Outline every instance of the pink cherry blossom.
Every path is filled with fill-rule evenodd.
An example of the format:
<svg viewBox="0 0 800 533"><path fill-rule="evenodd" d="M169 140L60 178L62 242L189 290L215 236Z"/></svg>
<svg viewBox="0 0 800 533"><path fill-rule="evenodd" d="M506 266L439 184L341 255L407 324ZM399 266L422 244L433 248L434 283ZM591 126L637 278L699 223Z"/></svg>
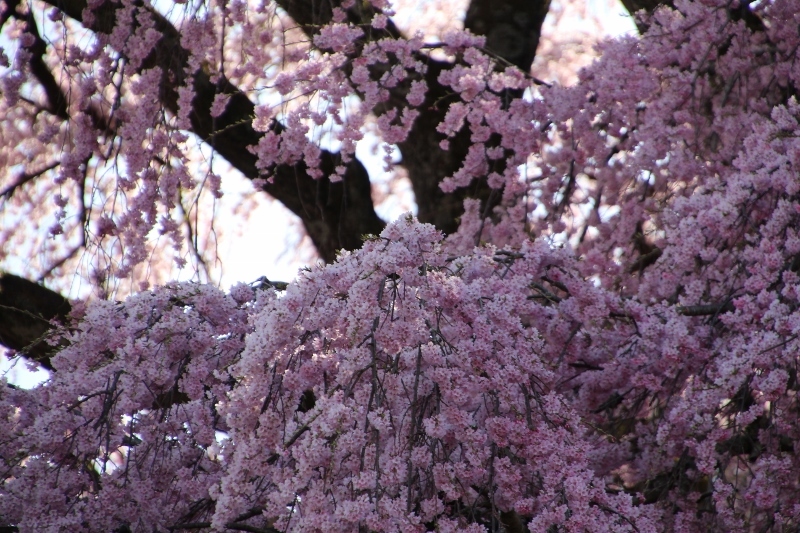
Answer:
<svg viewBox="0 0 800 533"><path fill-rule="evenodd" d="M795 531L800 523L798 364L800 342L800 139L798 0L737 5L723 0L679 0L639 16L641 35L606 40L570 87L538 80L504 57L496 36L449 30L436 42L402 35L389 2L339 2L313 13L292 11L294 4L230 2L162 5L126 1L90 3L81 14L53 3L46 28L37 28L39 5L0 6L8 46L0 55L0 200L14 226L0 228L2 265L15 261L11 248L28 246L20 221L47 228L30 257L77 249L50 270L79 264L100 287L130 279L131 296L75 302L70 318L61 324L26 311L31 320L50 324L49 380L31 389L0 383L0 527L23 531L550 532ZM210 283L172 282L151 286L136 273L162 256L183 265L187 241L200 257L192 219L204 197L215 207L228 176L189 148L198 144L233 161L252 183L290 206L320 247L341 242L358 226L359 202L375 193L355 152L359 142L376 136L390 168L398 151L422 207L434 197L463 206L456 225L445 233L408 213L369 232L286 284L263 279L223 291ZM419 179L421 156L407 150L423 132L450 170Z"/></svg>

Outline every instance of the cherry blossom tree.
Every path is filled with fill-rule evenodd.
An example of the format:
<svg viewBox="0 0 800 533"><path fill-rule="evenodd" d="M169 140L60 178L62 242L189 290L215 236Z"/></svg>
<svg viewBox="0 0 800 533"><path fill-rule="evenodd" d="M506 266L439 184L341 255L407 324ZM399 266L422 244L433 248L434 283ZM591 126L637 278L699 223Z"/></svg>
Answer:
<svg viewBox="0 0 800 533"><path fill-rule="evenodd" d="M9 206L36 206L48 192L60 208L49 230L70 258L70 246L106 250L108 275L125 277L148 259L147 234L159 230L178 249L185 236L183 196L202 189L219 195L222 177L210 169L198 184L187 145L203 143L297 215L323 260L288 285L262 280L223 292L209 284L171 282L118 301L69 302L40 286L8 274L1 279L2 342L53 372L47 382L29 390L6 384L0 391L0 526L5 531L375 531L543 531L795 531L800 525L800 427L797 368L800 349L800 63L800 1L677 0L672 4L626 1L641 33L603 42L574 85L550 84L530 74L548 2L471 1L462 31L447 32L436 41L400 32L385 2L158 3L69 1L3 5L4 30L17 46L3 57L3 165L14 180L3 193ZM419 210L386 224L376 214L366 170L354 148L368 131L382 139L387 165L400 165L411 183Z"/></svg>

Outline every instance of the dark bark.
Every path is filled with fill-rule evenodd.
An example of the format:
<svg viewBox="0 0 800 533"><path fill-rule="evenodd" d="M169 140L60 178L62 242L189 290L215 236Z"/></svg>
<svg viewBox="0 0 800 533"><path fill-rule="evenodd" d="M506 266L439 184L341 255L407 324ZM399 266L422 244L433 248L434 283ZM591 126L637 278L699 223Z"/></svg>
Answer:
<svg viewBox="0 0 800 533"><path fill-rule="evenodd" d="M37 25L32 12L29 12L25 18L28 25L28 29L35 39L34 44L28 48L31 53L30 67L31 71L44 89L48 102L48 111L64 120L69 120L69 116L67 112L68 104L58 83L43 59L46 51L46 44L39 33Z"/></svg>
<svg viewBox="0 0 800 533"><path fill-rule="evenodd" d="M52 327L52 321L64 322L71 309L70 303L61 295L38 284L11 274L1 274L0 279L0 344L17 351L38 362L47 369L51 368L49 357L54 348L46 343L46 336Z"/></svg>
<svg viewBox="0 0 800 533"><path fill-rule="evenodd" d="M323 259L330 262L340 248L354 249L360 246L362 235L380 232L384 224L374 212L367 172L360 162L352 160L341 183L311 179L303 162L273 168L274 180L263 188L298 216ZM469 146L469 132L463 131L451 140L449 151L439 149L441 137L436 128L447 109L449 90L438 83L438 76L450 64L427 58L428 71L425 77L429 91L420 116L406 141L401 143L402 165L406 168L416 196L420 221L432 223L447 234L454 231L463 209L463 200L468 197L481 199L487 214L498 201L499 194L488 187L484 179L475 179L470 187L446 195L440 190L438 182L458 169ZM251 127L254 105L246 95L225 78L214 84L207 73L201 70L194 73L193 80L196 93L191 119L194 132L250 179L259 177L255 156L243 148L257 144L262 135ZM474 33L487 36L487 51L496 56L501 64L511 64L527 72L534 57L539 40L541 25L549 7L549 0L471 0L464 26ZM151 11L162 38L140 68L161 67L163 73L161 97L163 105L172 112L177 112L177 88L184 80L188 54L180 45L180 34L168 21ZM45 332L41 325L60 314L56 296L51 300L29 300L27 306L16 310L15 320L0 322L0 342L18 350L27 347ZM339 3L314 0L279 0L279 5L310 35L332 19L332 9ZM43 61L44 43L40 37L33 46L32 70L42 84L51 112L63 118L67 107L55 79L46 69ZM107 2L94 12L95 18L90 30L108 34L114 28L117 3ZM81 21L86 0L47 0L74 20ZM732 13L732 18L744 20L753 30L763 30L763 26L745 2ZM641 10L650 13L659 6L672 4L653 0L622 0L631 14ZM211 103L218 91L231 95L225 114L215 119L209 114ZM347 13L349 21L358 24L369 20L373 13L363 2ZM365 40L400 36L398 29L390 22L385 30L374 30L367 25ZM327 177L338 163L337 153L323 152L321 168ZM405 99L405 85L394 89L386 108L401 106ZM3 289L6 299L19 289L18 301L25 301L26 295L20 284L6 283ZM10 2L2 21L13 15L17 2ZM25 315L33 322L25 330L19 322ZM43 353L34 349L30 356L45 361ZM282 126L275 121L272 129L278 133Z"/></svg>
<svg viewBox="0 0 800 533"><path fill-rule="evenodd" d="M359 248L363 235L380 233L385 223L375 213L368 174L362 164L354 159L348 164L343 182L333 184L326 178L315 180L310 177L305 164L281 165L272 169L273 180L262 188L299 217L322 258L331 262L338 250ZM432 223L446 233L455 231L466 197L480 198L487 212L497 203L500 194L487 186L485 179L476 179L470 187L446 195L439 187L440 180L458 170L469 146L469 132L464 130L451 140L450 151L440 150L439 143L443 138L435 129L446 113L451 91L438 83L439 74L452 65L425 57L429 69L425 76L429 91L420 116L400 150L416 196L420 221ZM245 147L256 145L263 134L252 127L255 106L248 96L222 76L216 83L206 71L199 70L192 75L195 95L191 117L192 130L249 179L261 177L256 165L258 159ZM466 27L474 33L486 35L488 52L496 56L501 66L514 65L526 71L530 68L539 39L541 25L549 7L549 0L504 0L496 2L474 0L468 11ZM160 67L162 73L160 99L166 109L176 114L178 98L177 88L185 82L189 53L180 46L180 34L171 23L154 11L150 11L161 38L139 69ZM52 292L50 300L27 299L27 307L8 307L20 321L24 316L32 321L26 332L14 322L0 322L0 342L15 349L27 347L47 329L43 325L51 318L63 318L64 299ZM279 4L309 36L332 18L332 9L339 3L314 0L278 0ZM52 113L62 116L67 107L59 87L38 64L32 65L44 87ZM107 34L113 30L119 4L109 1L93 11L94 18L89 30ZM81 21L87 0L45 0L75 21ZM357 51L370 39L401 36L391 21L384 30L374 30L366 24L364 42L355 45ZM211 117L210 108L216 93L231 95L225 111L220 117ZM375 113L403 105L408 83L393 89L385 108ZM368 21L373 13L361 3L348 12L349 21L358 24ZM337 154L325 151L322 156L322 172L330 176L339 162ZM19 289L19 301L26 301L27 294L20 284L9 283L6 297ZM49 364L45 353L28 349L29 356ZM45 48L38 41L33 60L40 61ZM278 134L283 128L277 121L271 127ZM16 6L14 2L3 15L8 16ZM25 281L7 274L3 279ZM28 282L31 286L47 291L41 286ZM380 76L380 65L373 75Z"/></svg>
<svg viewBox="0 0 800 533"><path fill-rule="evenodd" d="M361 246L361 235L379 233L385 224L375 213L371 198L369 176L360 161L354 160L348 165L343 182L333 183L326 179L315 180L308 175L306 165L302 162L295 165L281 165L273 170L273 180L263 187L264 191L280 201L303 221L305 228L323 259L330 262L340 248L353 249ZM262 177L256 166L257 157L245 148L257 144L264 133L255 131L252 126L255 106L245 94L223 77L215 84L207 72L198 69L193 76L195 95L191 120L193 132L211 145L214 149L247 177L251 179ZM185 80L185 70L190 54L180 46L180 33L164 18L151 10L157 31L162 35L151 54L144 60L141 69L160 67L162 72L160 96L163 105L174 114L178 111L178 88ZM109 33L113 30L118 3L108 2L95 11L95 19L90 29L99 33ZM50 3L79 22L86 4L85 0L69 0ZM221 116L214 118L209 112L216 93L223 93L231 95L227 108ZM322 157L322 170L329 176L338 164L338 155L324 150ZM281 125L274 121L272 129L280 131Z"/></svg>
<svg viewBox="0 0 800 533"><path fill-rule="evenodd" d="M644 33L649 28L649 16L653 14L659 7L663 6L671 8L675 8L673 0L620 0L625 8L634 19L640 33ZM742 1L737 7L729 9L731 20L737 21L743 20L749 29L754 32L764 31L766 29L763 22L759 16L750 9L750 4L756 2Z"/></svg>
<svg viewBox="0 0 800 533"><path fill-rule="evenodd" d="M340 248L353 249L361 246L361 235L379 233L383 226L372 205L368 175L360 161L354 160L348 165L343 183L330 183L327 179L315 180L308 175L305 164L283 165L273 169L274 179L264 187L265 191L280 201L303 221L305 228L323 259L330 262ZM438 83L438 75L450 64L426 58L429 68L425 77L429 88L428 97L421 107L424 111L400 149L419 206L419 220L433 224L446 233L455 231L466 197L479 198L488 212L500 194L491 190L482 179L476 179L472 186L446 196L439 188L439 181L458 170L469 146L469 134L465 130L453 140L449 151L440 150L438 144L442 137L435 129L446 113L449 90ZM195 71L193 82L196 95L191 116L193 131L248 178L260 177L256 164L256 156L242 148L257 144L262 135L251 127L254 105L245 94L224 78L214 84L206 71ZM489 51L505 62L529 70L550 0L531 2L506 0L492 4L483 0L475 0L465 23L475 33L486 32ZM153 12L156 28L163 35L141 68L160 67L163 73L161 99L167 109L177 113L177 88L183 81L188 54L180 45L180 34L166 19ZM310 36L331 19L331 3L297 0L282 0L278 2ZM113 29L117 4L108 2L95 12L95 20L90 30L108 34ZM79 20L86 0L50 2L72 18ZM218 91L231 95L225 114L216 118L210 117L210 106ZM328 176L338 163L336 154L323 152L321 169ZM366 39L400 36L398 30L390 23L385 30L368 32ZM388 107L395 107L405 101L405 86L395 88ZM353 23L369 20L371 13L352 9L347 15ZM276 121L272 128L279 132L282 128Z"/></svg>
<svg viewBox="0 0 800 533"><path fill-rule="evenodd" d="M463 203L466 198L480 199L485 213L490 214L493 207L499 203L501 192L490 188L486 182L485 176L476 178L470 186L448 194L441 191L439 184L443 178L453 175L459 168L471 144L469 131L465 128L451 141L449 150L443 150L438 146L443 137L436 129L443 119L455 95L449 87L443 87L438 81L440 74L453 66L449 63L423 56L428 68L424 77L428 90L425 100L419 107L421 112L405 141L399 143L403 166L411 182L418 208L418 218L421 222L430 223L448 235L457 229L459 217L463 214ZM549 8L550 0L472 0L466 16L465 27L473 33L487 36L486 51L495 57L501 67L513 65L525 72L529 71L538 45L542 24ZM313 36L318 28L331 21L333 4L309 0L276 0L309 36ZM408 83L390 89L390 98L381 109L372 110L378 115L405 106ZM348 11L348 20L355 24L369 21L373 14L371 8L361 6ZM376 31L367 27L367 40L385 37L398 37L401 33L390 22L384 31ZM372 77L377 80L384 71L375 67Z"/></svg>
<svg viewBox="0 0 800 533"><path fill-rule="evenodd" d="M550 6L550 0L472 0L468 9L464 23L466 29L475 34L486 36L486 47L488 51L525 72L530 70L540 38L541 28Z"/></svg>
<svg viewBox="0 0 800 533"><path fill-rule="evenodd" d="M625 8L631 15L635 17L639 11L643 11L648 14L652 14L660 5L667 5L672 6L672 2L669 0L621 0L621 2ZM640 31L643 28L639 27Z"/></svg>

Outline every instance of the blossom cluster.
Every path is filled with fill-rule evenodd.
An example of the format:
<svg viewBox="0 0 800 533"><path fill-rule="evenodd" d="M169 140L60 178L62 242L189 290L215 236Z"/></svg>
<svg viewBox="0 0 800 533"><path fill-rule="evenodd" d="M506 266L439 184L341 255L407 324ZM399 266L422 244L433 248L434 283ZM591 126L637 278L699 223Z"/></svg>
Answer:
<svg viewBox="0 0 800 533"><path fill-rule="evenodd" d="M0 516L5 523L12 523L25 530L49 531L112 530L125 523L134 530L152 529L201 512L210 485L218 483L223 470L218 454L215 428L222 428L215 406L230 388L228 368L241 351L248 328L248 308L256 304L252 290L237 300L207 285L176 284L134 296L122 303L99 301L76 313L76 326L62 332L62 348L52 361L57 371L44 386L31 390L4 387L0 395L0 457L3 463L3 482L0 497Z"/></svg>
<svg viewBox="0 0 800 533"><path fill-rule="evenodd" d="M451 258L433 226L419 224L410 215L391 225L357 252L343 254L335 264L307 272L282 295L239 287L231 297L206 286L183 284L145 293L119 304L101 301L89 307L77 326L61 338L66 345L54 359L55 377L40 389L4 394L4 422L12 439L4 445L3 457L18 457L4 483L1 515L23 527L67 527L101 514L112 499L123 502L91 527L172 528L203 521L221 530L249 516L279 530L354 531L363 524L374 531L481 530L496 524L526 519L534 531L560 525L575 530L629 530L654 531L653 509L635 507L630 495L610 493L592 466L598 435L591 431L559 390L556 356L569 314L530 289L553 282L552 290L583 281L562 276L574 268L570 254L551 250L545 243L532 243L514 252L487 246L464 258ZM10 506L47 486L52 490L34 507ZM604 309L594 301L595 313L601 321Z"/></svg>
<svg viewBox="0 0 800 533"><path fill-rule="evenodd" d="M798 0L734 7L726 0L678 0L647 17L645 35L606 42L572 88L541 84L512 68L500 67L476 36L454 32L438 45L454 62L435 81L448 90L439 149L469 137L465 158L452 176L437 176L445 192L457 192L482 179L499 197L490 213L479 199L467 199L458 230L447 236L407 214L330 264L311 267L285 290L238 285L228 294L205 284L171 284L126 299L90 303L54 336L53 377L37 389L0 389L0 525L12 524L24 531L420 531L791 531L800 527L798 364L800 341L800 127ZM69 139L55 177L59 187L84 180L89 159L124 146L118 192L132 210L105 214L92 224L99 234L119 237L130 267L147 255L142 239L163 213L177 211L181 191L192 186L182 148L195 94L190 83L176 91L176 115L165 118L155 97L165 72L146 66L159 17L124 0L117 15L128 22L85 50L63 47L78 63L99 60L101 79L114 83L120 68L137 69L108 109L116 140L103 139L92 111L109 93L77 72L75 116L67 125L45 124L7 106L23 97L22 67L3 78L5 108L14 116L7 136L35 132L28 144L37 164L46 162L45 140ZM343 9L290 56L292 68L271 77L244 63L230 75L240 81L263 74L283 99L280 106L255 105L252 128L265 133L251 150L265 176L277 165L303 161L313 176L321 177L318 128L331 126L345 162L353 154L371 113L385 143L404 141L427 100L425 43L391 35L385 3L372 2L369 20L354 21ZM247 26L248 5L231 1L186 24L187 63L205 73L216 60L215 20ZM23 23L11 29L22 44L10 64L25 64L37 39ZM223 117L232 99L222 95L210 104L214 119ZM253 27L256 42L278 39L271 30ZM176 236L180 230L166 217L161 229ZM226 72L208 77L222 88ZM246 42L241 49L258 56L257 46ZM60 194L55 201L63 211L70 203ZM10 165L23 165L16 151Z"/></svg>

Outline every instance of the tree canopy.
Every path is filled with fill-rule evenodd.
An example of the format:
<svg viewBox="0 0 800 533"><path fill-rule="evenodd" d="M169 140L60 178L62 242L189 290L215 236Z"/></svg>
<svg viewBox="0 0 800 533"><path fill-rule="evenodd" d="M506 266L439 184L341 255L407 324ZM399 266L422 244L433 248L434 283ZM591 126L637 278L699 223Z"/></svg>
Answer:
<svg viewBox="0 0 800 533"><path fill-rule="evenodd" d="M201 194L219 197L224 179L210 164L196 174L198 149L218 157L299 217L322 261L287 285L264 279L222 291L208 283L170 282L114 300L71 301L28 279L6 273L0 279L0 342L31 363L51 370L48 381L29 390L4 382L0 395L0 531L174 532L179 531L327 532L794 531L800 526L798 359L800 352L800 62L800 1L724 1L622 2L636 17L639 33L605 41L573 85L554 84L531 74L549 1L474 0L465 8L464 31L446 32L436 41L398 30L389 2L61 0L10 2L1 4L0 153L2 210L12 225L0 229L3 259L26 257L39 279L70 268L84 268L99 286L133 275L157 254L186 261L182 246L196 247ZM382 141L388 166L401 167L412 187L418 212L387 222L377 215L368 172L354 150L368 132ZM45 225L48 238L29 237Z"/></svg>

